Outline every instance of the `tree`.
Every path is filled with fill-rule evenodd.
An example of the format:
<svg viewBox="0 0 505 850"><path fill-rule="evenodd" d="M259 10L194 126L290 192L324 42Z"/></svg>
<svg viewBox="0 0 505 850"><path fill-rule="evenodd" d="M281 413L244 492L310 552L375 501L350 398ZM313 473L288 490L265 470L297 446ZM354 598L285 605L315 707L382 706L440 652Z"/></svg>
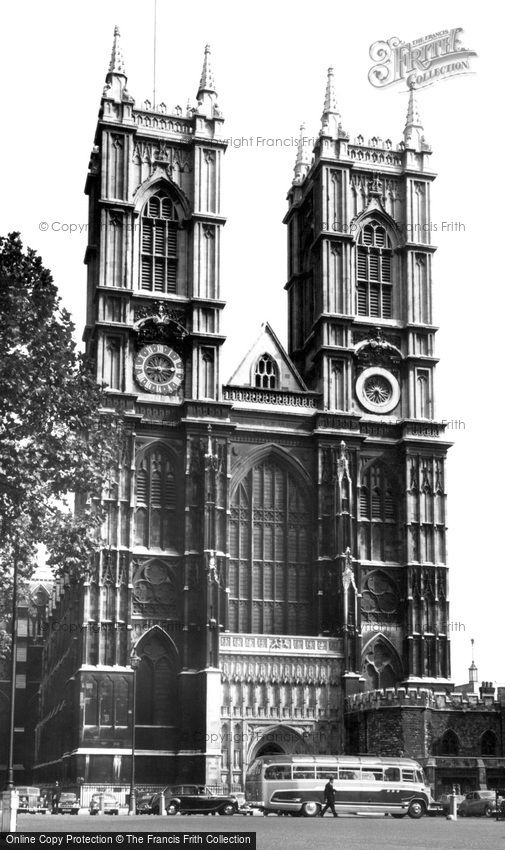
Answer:
<svg viewBox="0 0 505 850"><path fill-rule="evenodd" d="M63 309L51 274L42 264L41 258L29 247L25 252L17 232L0 239L0 576L5 604L15 562L21 580L29 578L34 566L37 544L45 544L50 562L61 574L69 570L78 577L86 571L92 551L99 546L98 530L102 520L100 498L104 483L114 470L121 440L121 426L115 414L105 412L104 388L97 386L91 365L77 350L72 337L74 327L68 312ZM77 513L71 511L68 501L70 492L76 495Z"/></svg>

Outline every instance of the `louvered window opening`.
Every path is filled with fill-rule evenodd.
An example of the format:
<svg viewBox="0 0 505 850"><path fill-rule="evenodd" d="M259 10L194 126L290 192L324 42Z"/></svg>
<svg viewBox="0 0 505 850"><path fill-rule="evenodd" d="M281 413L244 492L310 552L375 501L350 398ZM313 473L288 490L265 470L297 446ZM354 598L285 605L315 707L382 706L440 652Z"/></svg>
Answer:
<svg viewBox="0 0 505 850"><path fill-rule="evenodd" d="M135 491L135 545L159 548L169 548L173 543L175 523L175 509L176 497L174 472L168 459L162 452L155 451L145 454L138 464L136 472Z"/></svg>
<svg viewBox="0 0 505 850"><path fill-rule="evenodd" d="M155 195L147 202L142 216L141 251L141 290L164 294L177 292L177 235L178 227L176 211L170 198L160 195Z"/></svg>
<svg viewBox="0 0 505 850"><path fill-rule="evenodd" d="M367 472L360 490L359 508L360 510L360 519L371 520L376 520L382 522L396 522L396 514L394 497L386 478L379 467L372 466Z"/></svg>
<svg viewBox="0 0 505 850"><path fill-rule="evenodd" d="M392 318L392 254L390 242L385 229L376 223L371 223L363 228L360 234L357 250L357 309L358 315L368 316L378 318Z"/></svg>

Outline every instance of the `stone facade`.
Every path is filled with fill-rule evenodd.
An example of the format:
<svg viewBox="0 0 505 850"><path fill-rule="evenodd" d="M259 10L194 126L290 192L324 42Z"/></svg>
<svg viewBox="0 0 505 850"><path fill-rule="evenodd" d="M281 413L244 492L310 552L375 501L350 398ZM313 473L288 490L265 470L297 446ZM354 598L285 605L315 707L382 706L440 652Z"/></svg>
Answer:
<svg viewBox="0 0 505 850"><path fill-rule="evenodd" d="M444 425L435 419L434 386L435 357L431 281L433 249L429 240L430 194L433 177L413 91L402 141L349 139L338 113L330 68L319 138L312 152L300 141L288 206L288 352L267 323L225 386L220 375L220 316L221 170L226 146L207 47L196 105L184 110L146 102L139 108L129 93L117 30L88 173L89 225L86 344L99 380L107 384L108 405L123 412L127 434L114 483L103 497L107 512L102 548L84 583L57 583L48 618L55 625L45 645L36 751L37 775L69 781L120 782L129 778L132 723L132 650L139 658L136 712L137 776L141 782L185 780L241 785L251 759L264 752L343 752L347 742L365 749L406 743L409 720L402 703L364 712L357 693L380 687L451 689L445 525ZM425 730L411 730L424 754L431 747Z"/></svg>
<svg viewBox="0 0 505 850"><path fill-rule="evenodd" d="M459 785L462 793L479 788L505 788L505 751L503 729L505 702L505 689L499 687L497 695L491 684L483 682L479 693L467 693L459 691L439 692L423 688L400 688L356 694L346 700L346 746L349 752L378 753L385 756L396 756L400 753L419 760L425 768L428 779L436 795L451 789L453 785Z"/></svg>

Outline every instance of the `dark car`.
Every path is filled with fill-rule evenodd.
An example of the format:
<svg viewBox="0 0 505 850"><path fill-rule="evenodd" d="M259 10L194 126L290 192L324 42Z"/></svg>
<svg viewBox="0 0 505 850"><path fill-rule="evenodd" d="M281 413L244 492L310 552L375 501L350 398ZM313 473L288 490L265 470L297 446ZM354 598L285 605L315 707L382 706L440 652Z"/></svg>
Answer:
<svg viewBox="0 0 505 850"><path fill-rule="evenodd" d="M181 785L179 786L168 786L162 793L164 798L165 808L168 815L183 814L217 814L225 816L234 815L238 810L238 803L235 795L219 795L212 792L207 786L197 785ZM153 804L154 811L159 814L160 795Z"/></svg>
<svg viewBox="0 0 505 850"><path fill-rule="evenodd" d="M76 794L71 792L61 792L57 805L57 812L63 814L70 814L77 815L80 807L80 803Z"/></svg>
<svg viewBox="0 0 505 850"><path fill-rule="evenodd" d="M497 796L495 790L480 790L468 793L458 808L458 815L462 817L471 816L480 816L491 817L495 815L498 808L502 805L502 796Z"/></svg>
<svg viewBox="0 0 505 850"><path fill-rule="evenodd" d="M154 812L153 805L159 799L159 795L151 792L138 792L136 798L136 813L140 815L143 814L151 814ZM155 812L159 812L159 806L158 805Z"/></svg>

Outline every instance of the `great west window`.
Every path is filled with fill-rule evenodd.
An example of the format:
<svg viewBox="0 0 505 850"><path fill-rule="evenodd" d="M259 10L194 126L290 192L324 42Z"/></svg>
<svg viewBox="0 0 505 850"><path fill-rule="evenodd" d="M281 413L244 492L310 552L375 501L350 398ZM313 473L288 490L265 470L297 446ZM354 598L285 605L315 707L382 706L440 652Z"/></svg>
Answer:
<svg viewBox="0 0 505 850"><path fill-rule="evenodd" d="M287 469L272 458L264 461L253 467L237 487L232 498L230 524L229 627L232 631L286 634L309 634L311 627L311 576L309 564L310 517L305 493Z"/></svg>

